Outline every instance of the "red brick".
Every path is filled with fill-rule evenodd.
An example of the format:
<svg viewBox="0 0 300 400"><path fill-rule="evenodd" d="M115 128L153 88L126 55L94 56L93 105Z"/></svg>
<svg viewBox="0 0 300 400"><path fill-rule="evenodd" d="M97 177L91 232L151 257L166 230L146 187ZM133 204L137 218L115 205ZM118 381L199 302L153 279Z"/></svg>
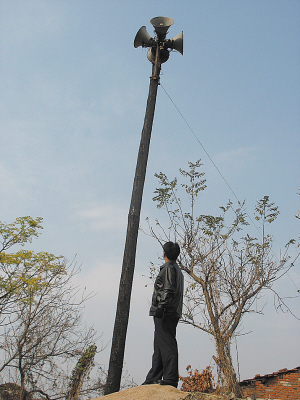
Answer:
<svg viewBox="0 0 300 400"><path fill-rule="evenodd" d="M256 375L254 379L244 381L240 383L243 391L244 397L248 397L264 399L293 400L300 400L300 367L291 370L283 369L275 373L263 376Z"/></svg>

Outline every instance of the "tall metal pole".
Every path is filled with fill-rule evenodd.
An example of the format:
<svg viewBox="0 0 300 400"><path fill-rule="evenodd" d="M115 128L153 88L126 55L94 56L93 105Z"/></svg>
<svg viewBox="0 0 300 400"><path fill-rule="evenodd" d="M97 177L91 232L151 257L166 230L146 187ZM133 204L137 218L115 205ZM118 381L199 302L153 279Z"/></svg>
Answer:
<svg viewBox="0 0 300 400"><path fill-rule="evenodd" d="M126 238L120 282L118 300L115 321L107 379L104 394L108 394L119 391L122 373L126 338L128 324L133 277L135 265L136 249L144 184L151 136L159 79L161 65L159 61L159 46L157 43L156 52L155 63L152 68L152 75L150 79L149 91L146 110L138 155L130 207L128 217L128 222Z"/></svg>

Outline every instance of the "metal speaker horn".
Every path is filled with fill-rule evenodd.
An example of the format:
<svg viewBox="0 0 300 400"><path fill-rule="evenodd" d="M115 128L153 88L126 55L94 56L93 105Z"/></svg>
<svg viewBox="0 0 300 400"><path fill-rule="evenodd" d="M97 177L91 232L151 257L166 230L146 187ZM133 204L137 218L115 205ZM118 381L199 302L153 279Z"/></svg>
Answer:
<svg viewBox="0 0 300 400"><path fill-rule="evenodd" d="M174 20L170 18L166 17L155 17L150 20L150 23L154 26L155 30L158 35L165 35L167 32L169 27L174 24Z"/></svg>
<svg viewBox="0 0 300 400"><path fill-rule="evenodd" d="M153 44L154 40L149 34L147 31L145 26L142 26L137 33L134 42L134 47L136 48L141 46L144 47L151 47Z"/></svg>
<svg viewBox="0 0 300 400"><path fill-rule="evenodd" d="M183 55L183 32L180 33L180 34L175 37L171 39L170 38L171 43L170 48L173 49L177 50L179 52Z"/></svg>

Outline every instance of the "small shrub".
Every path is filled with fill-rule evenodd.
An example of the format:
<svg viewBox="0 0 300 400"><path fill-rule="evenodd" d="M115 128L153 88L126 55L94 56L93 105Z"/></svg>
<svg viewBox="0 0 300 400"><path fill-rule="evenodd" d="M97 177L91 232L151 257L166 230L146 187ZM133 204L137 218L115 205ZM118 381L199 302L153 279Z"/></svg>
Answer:
<svg viewBox="0 0 300 400"><path fill-rule="evenodd" d="M209 393L213 392L213 379L211 369L209 366L200 373L196 368L193 373L190 364L185 368L188 372L188 377L183 377L179 376L180 380L183 381L182 388L181 386L181 391L188 392L196 392Z"/></svg>

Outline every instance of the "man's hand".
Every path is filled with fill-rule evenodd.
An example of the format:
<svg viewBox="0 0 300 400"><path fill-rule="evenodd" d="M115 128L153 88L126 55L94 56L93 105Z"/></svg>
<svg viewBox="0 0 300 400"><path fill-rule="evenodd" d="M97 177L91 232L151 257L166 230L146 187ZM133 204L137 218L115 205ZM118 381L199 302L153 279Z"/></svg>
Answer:
<svg viewBox="0 0 300 400"><path fill-rule="evenodd" d="M162 318L164 313L164 311L162 307L158 307L156 310L155 315L156 318Z"/></svg>

